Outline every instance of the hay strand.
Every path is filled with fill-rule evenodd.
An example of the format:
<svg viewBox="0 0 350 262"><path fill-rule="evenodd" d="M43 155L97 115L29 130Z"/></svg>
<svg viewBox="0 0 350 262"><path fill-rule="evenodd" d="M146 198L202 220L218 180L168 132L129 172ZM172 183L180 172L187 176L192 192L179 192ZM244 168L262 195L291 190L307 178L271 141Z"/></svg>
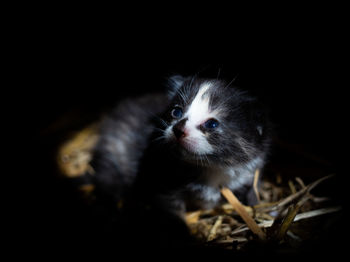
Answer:
<svg viewBox="0 0 350 262"><path fill-rule="evenodd" d="M259 192L258 187L258 183L260 174L260 170L258 169L255 171L253 185L253 189L257 198L258 203L262 202L261 201Z"/></svg>
<svg viewBox="0 0 350 262"><path fill-rule="evenodd" d="M252 232L258 236L261 240L265 240L266 239L266 235L265 234L252 218L246 211L244 207L232 192L231 190L225 187L221 189L222 196L223 195L237 212L245 222Z"/></svg>

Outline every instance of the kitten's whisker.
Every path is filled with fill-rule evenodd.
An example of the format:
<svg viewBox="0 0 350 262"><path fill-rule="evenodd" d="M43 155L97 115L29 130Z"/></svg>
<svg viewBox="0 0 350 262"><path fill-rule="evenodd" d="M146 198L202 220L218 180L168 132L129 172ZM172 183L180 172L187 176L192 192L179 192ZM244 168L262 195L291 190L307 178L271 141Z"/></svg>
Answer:
<svg viewBox="0 0 350 262"><path fill-rule="evenodd" d="M197 76L199 72L198 72L192 76L191 81L189 86L193 86L192 85Z"/></svg>
<svg viewBox="0 0 350 262"><path fill-rule="evenodd" d="M203 166L203 159L201 155L199 155L201 163L201 166Z"/></svg>
<svg viewBox="0 0 350 262"><path fill-rule="evenodd" d="M232 84L237 78L239 74L238 74L228 83L229 84L224 87L226 88Z"/></svg>
<svg viewBox="0 0 350 262"><path fill-rule="evenodd" d="M183 101L185 104L187 100L185 93L181 90L179 90L178 93Z"/></svg>
<svg viewBox="0 0 350 262"><path fill-rule="evenodd" d="M164 129L156 127L152 128L157 131L165 132L164 131Z"/></svg>
<svg viewBox="0 0 350 262"><path fill-rule="evenodd" d="M217 75L217 78L216 78L218 81L221 71L221 67L219 67Z"/></svg>
<svg viewBox="0 0 350 262"><path fill-rule="evenodd" d="M168 127L169 125L167 122L160 117L159 116L159 115L152 113L151 115L163 125L165 126L163 127Z"/></svg>
<svg viewBox="0 0 350 262"><path fill-rule="evenodd" d="M151 143L159 141L166 138L166 137L167 136L163 135L161 136L160 136L152 140L151 139Z"/></svg>
<svg viewBox="0 0 350 262"><path fill-rule="evenodd" d="M159 119L161 123L164 127L168 127L169 125L167 122L160 118Z"/></svg>
<svg viewBox="0 0 350 262"><path fill-rule="evenodd" d="M206 160L208 165L210 165L210 163L207 155L204 155L205 159Z"/></svg>

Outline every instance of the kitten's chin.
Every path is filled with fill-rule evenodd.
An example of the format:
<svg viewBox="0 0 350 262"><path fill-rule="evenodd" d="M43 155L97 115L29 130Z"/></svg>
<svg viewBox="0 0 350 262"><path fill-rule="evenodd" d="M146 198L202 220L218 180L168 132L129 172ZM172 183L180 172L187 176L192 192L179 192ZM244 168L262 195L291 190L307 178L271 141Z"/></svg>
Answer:
<svg viewBox="0 0 350 262"><path fill-rule="evenodd" d="M190 142L185 140L180 140L177 142L179 147L184 151L188 152L189 154L198 155L198 151L196 147L197 146L194 142Z"/></svg>
<svg viewBox="0 0 350 262"><path fill-rule="evenodd" d="M210 166L210 163L207 155L205 155L199 154L190 149L187 148L180 145L178 147L178 151L182 160L188 163L196 165L205 167Z"/></svg>
<svg viewBox="0 0 350 262"><path fill-rule="evenodd" d="M188 163L193 164L200 166L209 166L209 162L207 154L203 154L198 150L197 145L195 142L186 140L177 140L177 139L173 137L167 140L167 141L171 146L174 150L173 152L182 160Z"/></svg>

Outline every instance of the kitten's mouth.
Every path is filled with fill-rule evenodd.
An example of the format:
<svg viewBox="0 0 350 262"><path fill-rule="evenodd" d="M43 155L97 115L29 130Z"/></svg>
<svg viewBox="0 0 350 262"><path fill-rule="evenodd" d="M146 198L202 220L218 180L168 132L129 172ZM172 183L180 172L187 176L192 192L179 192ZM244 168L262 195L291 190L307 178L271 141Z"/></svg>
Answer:
<svg viewBox="0 0 350 262"><path fill-rule="evenodd" d="M183 160L189 163L191 163L195 165L204 166L210 166L210 161L207 155L200 152L198 152L198 148L196 147L197 143L192 141L178 141L178 147Z"/></svg>
<svg viewBox="0 0 350 262"><path fill-rule="evenodd" d="M191 140L190 142L187 138L176 138L176 142L180 148L182 148L189 151L192 151L193 147L194 149L194 144Z"/></svg>
<svg viewBox="0 0 350 262"><path fill-rule="evenodd" d="M199 151L198 153L198 144L195 140L187 138L185 138L177 140L178 146L187 153L191 153L189 154L196 156L201 155Z"/></svg>

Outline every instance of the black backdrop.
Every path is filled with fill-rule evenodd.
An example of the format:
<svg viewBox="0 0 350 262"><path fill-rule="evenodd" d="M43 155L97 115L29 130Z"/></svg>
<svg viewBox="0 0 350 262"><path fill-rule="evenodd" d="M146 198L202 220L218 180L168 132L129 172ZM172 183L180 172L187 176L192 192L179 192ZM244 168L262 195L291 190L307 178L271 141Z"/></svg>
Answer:
<svg viewBox="0 0 350 262"><path fill-rule="evenodd" d="M338 154L343 137L340 133L340 115L338 108L342 97L344 69L342 67L342 54L338 47L339 38L330 30L325 34L321 29L313 30L299 26L296 30L289 28L248 32L241 35L233 34L228 30L222 33L205 32L197 34L183 35L179 32L165 36L160 34L136 33L132 37L116 32L100 32L95 29L92 35L87 29L82 32L74 30L60 32L47 30L44 35L42 30L31 32L25 35L26 45L19 45L17 50L21 57L18 63L20 73L14 79L14 90L25 109L17 113L24 125L26 134L34 142L28 151L30 165L25 172L25 181L29 181L31 186L26 188L26 199L32 204L22 212L30 218L24 223L23 229L27 230L25 241L30 241L35 234L39 235L48 247L59 238L63 238L71 244L82 240L76 235L90 226L84 219L85 211L71 197L51 175L54 171L52 164L52 151L59 138L51 133L53 124L75 111L83 123L124 97L160 90L167 76L176 73L188 75L198 73L216 77L220 70L220 76L229 80L235 78L235 84L255 94L270 107L273 120L276 126L277 136L290 145L296 145L326 164L326 172L337 173ZM342 198L341 190L333 188L338 198ZM340 173L339 181L344 181L344 175Z"/></svg>

